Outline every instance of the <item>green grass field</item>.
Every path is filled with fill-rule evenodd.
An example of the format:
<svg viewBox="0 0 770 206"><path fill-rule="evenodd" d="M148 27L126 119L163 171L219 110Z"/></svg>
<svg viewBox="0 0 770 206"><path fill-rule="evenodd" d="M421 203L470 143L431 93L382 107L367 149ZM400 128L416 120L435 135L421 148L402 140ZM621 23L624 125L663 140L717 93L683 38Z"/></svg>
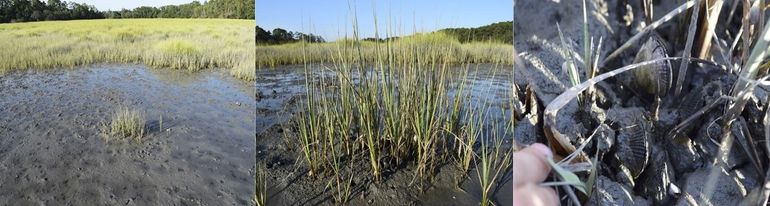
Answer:
<svg viewBox="0 0 770 206"><path fill-rule="evenodd" d="M98 63L143 63L154 68L168 68L194 71L213 68L228 69L233 76L246 80L254 80L256 75L254 69L255 56L254 39L254 20L206 19L108 19L99 20L51 21L28 23L0 24L0 49L0 60L0 73L10 71L24 69L42 69L68 67Z"/></svg>

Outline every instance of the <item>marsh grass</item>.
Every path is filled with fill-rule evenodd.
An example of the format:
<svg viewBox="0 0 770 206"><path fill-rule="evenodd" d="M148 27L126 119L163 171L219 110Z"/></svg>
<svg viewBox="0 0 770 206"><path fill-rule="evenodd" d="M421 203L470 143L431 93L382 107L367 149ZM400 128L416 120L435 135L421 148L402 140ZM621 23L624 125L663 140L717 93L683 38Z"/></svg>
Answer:
<svg viewBox="0 0 770 206"><path fill-rule="evenodd" d="M491 135L492 138L481 141L480 153L477 159L477 175L481 189L482 196L481 197L481 206L494 205L491 197L494 192L493 189L497 182L505 173L510 167L512 162L511 158L512 158L513 147L506 149L503 146L503 139L497 135Z"/></svg>
<svg viewBox="0 0 770 206"><path fill-rule="evenodd" d="M145 120L143 116L140 112L126 108L123 108L118 111L112 116L112 120L110 124L110 135L119 137L128 138L136 140L141 140L144 135L145 124Z"/></svg>
<svg viewBox="0 0 770 206"><path fill-rule="evenodd" d="M256 63L258 68L272 68L280 65L303 64L302 53L304 49L307 54L307 62L332 62L337 56L336 52L340 44L356 44L362 61L375 62L380 59L378 55L385 55L389 52L393 54L408 53L416 47L428 49L434 45L441 45L446 58L441 61L446 64L460 65L468 63L500 63L509 65L513 64L512 55L512 47L507 44L495 42L480 42L462 43L450 36L443 33L424 33L380 43L365 41L357 41L353 39L345 39L327 43L315 43L311 44L295 43L276 45L257 45L256 50L257 56ZM401 55L390 55L392 61L396 62L411 61L413 57Z"/></svg>
<svg viewBox="0 0 770 206"><path fill-rule="evenodd" d="M248 60L236 60L232 62L235 66L231 69L230 74L235 77L243 80L250 81L256 81L256 69L253 61L247 61L255 59L255 47L249 47L244 57L240 55L237 50L230 54L235 59L242 58Z"/></svg>
<svg viewBox="0 0 770 206"><path fill-rule="evenodd" d="M352 181L354 175L366 175L354 166L365 163L373 184L379 184L394 171L413 167L414 179L422 186L433 178L439 166L456 161L462 171L459 179L464 179L475 165L479 168L477 173L481 184L484 205L490 204L501 176L510 173L512 147L505 149L503 143L513 128L511 116L503 115L493 121L501 124L488 125L490 103L478 98L492 98L466 90L471 63L495 63L494 71L502 65L512 65L513 48L509 45L488 42L463 44L441 33L423 34L376 43L359 40L357 19L353 10L353 37L329 43L299 43L256 47L257 67L273 67L283 64L304 64L305 84L305 100L298 105L298 112L295 118L297 136L285 136L290 143L294 139L299 145L309 176L316 179L328 178L326 189L336 204L344 204L354 195L355 187L362 187ZM393 28L387 27L388 36L393 36ZM375 39L381 35L375 29Z"/></svg>
<svg viewBox="0 0 770 206"><path fill-rule="evenodd" d="M354 161L362 161L368 165L368 172L375 184L388 177L385 171L392 171L408 167L414 168L414 178L420 183L431 180L437 171L437 167L454 159L462 169L464 178L475 164L485 169L479 173L484 187L484 202L488 204L496 181L510 164L510 150L502 148L503 133L490 132L490 127L484 121L486 111L472 101L472 94L465 90L471 66L465 63L477 61L458 54L459 43L447 43L447 37L427 35L375 43L357 40L357 27L354 20L354 34L350 40L321 44L301 43L257 48L257 55L268 65L273 64L298 63L304 65L305 83L305 99L299 106L296 121L297 137L286 136L298 140L309 177L318 178L330 177L326 188L331 190L334 201L339 204L347 202L351 194L352 165ZM505 64L512 54L512 47L503 45L503 52L483 58L499 58L490 61L496 62L494 70ZM267 48L286 49L287 60L261 56L272 52ZM480 141L485 141L482 151L477 150ZM455 67L453 63L461 63L461 67ZM513 121L500 121L506 124Z"/></svg>
<svg viewBox="0 0 770 206"><path fill-rule="evenodd" d="M162 68L181 69L193 71L216 68L230 70L233 76L246 80L254 80L256 74L247 70L254 70L254 32L253 21L243 20L203 19L106 19L101 20L50 21L27 23L0 24L0 48L5 48L0 51L0 72L5 72L24 69L45 69L62 67L66 68L96 63L142 63L154 68Z"/></svg>
<svg viewBox="0 0 770 206"><path fill-rule="evenodd" d="M264 163L258 163L256 167L255 190L254 203L255 201L256 206L266 206L267 204L267 171L266 167Z"/></svg>
<svg viewBox="0 0 770 206"><path fill-rule="evenodd" d="M476 103L477 105L469 107L466 111L467 119L463 128L463 134L458 140L458 147L457 148L460 164L464 172L468 172L472 163L476 166L475 171L481 193L480 205L485 206L490 205L494 205L492 198L499 180L511 169L512 160L513 146L508 147L504 146L505 135L513 129L512 121L497 121L491 112L493 107L488 98L485 98ZM488 88L486 92L492 92Z"/></svg>

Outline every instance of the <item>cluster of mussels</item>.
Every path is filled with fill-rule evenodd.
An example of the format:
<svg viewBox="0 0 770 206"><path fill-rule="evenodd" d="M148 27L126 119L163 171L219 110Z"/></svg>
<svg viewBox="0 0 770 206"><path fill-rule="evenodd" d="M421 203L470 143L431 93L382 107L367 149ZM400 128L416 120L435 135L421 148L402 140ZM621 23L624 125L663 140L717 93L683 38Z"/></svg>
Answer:
<svg viewBox="0 0 770 206"><path fill-rule="evenodd" d="M603 177L633 189L636 194L646 198L656 205L669 204L678 199L681 192L676 180L677 175L690 172L707 164L708 151L715 151L711 143L705 143L718 137L719 130L710 135L702 135L708 132L709 124L712 128L719 128L717 109L705 112L700 110L710 103L719 101L721 96L727 92L722 84L735 76L724 73L707 72L697 78L690 77L684 93L681 97L673 95L672 88L676 76L669 61L654 62L615 76L618 86L598 85L593 98L596 104L586 105L584 110L591 111L595 129L592 133L597 140L596 148L597 154L603 159L602 164L608 167L600 170ZM648 40L641 46L634 60L635 63L665 58L669 55L664 41L657 34L651 34Z"/></svg>

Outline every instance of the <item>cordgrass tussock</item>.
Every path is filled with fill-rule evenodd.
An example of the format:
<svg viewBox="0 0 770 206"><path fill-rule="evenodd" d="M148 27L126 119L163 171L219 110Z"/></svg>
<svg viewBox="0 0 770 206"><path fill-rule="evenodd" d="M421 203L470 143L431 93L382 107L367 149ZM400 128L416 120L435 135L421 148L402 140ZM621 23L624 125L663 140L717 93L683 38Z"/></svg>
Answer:
<svg viewBox="0 0 770 206"><path fill-rule="evenodd" d="M110 124L110 135L117 137L137 139L141 139L144 135L145 124L145 120L143 116L139 111L133 110L126 108L122 108L113 115L112 120Z"/></svg>
<svg viewBox="0 0 770 206"><path fill-rule="evenodd" d="M493 70L498 71L512 54L510 46L501 47L500 54L487 56L488 60L479 60L457 55L465 51L459 48L467 46L441 34L420 35L377 43L357 40L357 25L354 20L354 39L320 44L301 43L271 47L275 49L297 47L284 51L291 53L290 58L271 63L273 56L260 55L272 52L268 49L258 48L257 56L269 64L281 64L296 61L304 65L305 83L305 100L300 103L296 119L296 136L287 136L297 143L303 155L302 159L310 177L319 178L330 177L328 187L336 204L345 204L351 197L351 181L353 177L348 165L366 163L368 172L375 185L387 179L387 171L393 171L403 167L411 167L418 184L425 185L433 179L441 165L455 161L462 172L461 179L469 178L468 174L475 166L484 170L478 173L483 189L483 204L488 204L498 180L510 167L510 156L512 149L502 146L502 137L511 132L512 126L500 124L491 125L487 122L489 106L487 100L478 105L480 99L465 91L465 86L473 62L495 62ZM504 129L498 133L492 132L493 128ZM314 62L326 62L319 65Z"/></svg>
<svg viewBox="0 0 770 206"><path fill-rule="evenodd" d="M97 63L142 63L154 68L169 69L178 69L194 71L205 69L227 69L236 77L246 80L255 79L255 73L245 71L254 68L254 30L253 21L224 19L106 19L100 20L49 21L26 23L0 24L0 48L4 48L0 53L0 72L25 69L34 69L65 68Z"/></svg>

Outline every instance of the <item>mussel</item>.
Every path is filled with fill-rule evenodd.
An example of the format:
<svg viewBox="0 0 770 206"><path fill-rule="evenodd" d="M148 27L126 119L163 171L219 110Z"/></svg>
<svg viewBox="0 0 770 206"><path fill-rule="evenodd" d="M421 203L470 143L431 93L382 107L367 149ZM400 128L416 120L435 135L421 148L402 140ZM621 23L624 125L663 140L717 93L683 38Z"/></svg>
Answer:
<svg viewBox="0 0 770 206"><path fill-rule="evenodd" d="M661 146L651 146L650 151L649 164L641 176L636 179L636 183L633 190L646 197L653 202L653 205L671 205L670 201L672 200L673 196L669 194L670 184L676 182L676 177L667 152Z"/></svg>
<svg viewBox="0 0 770 206"><path fill-rule="evenodd" d="M651 126L643 121L639 121L638 124L623 128L619 133L617 137L618 150L617 151L618 157L621 161L630 171L633 177L638 177L644 170L648 163L650 152L650 146L649 127Z"/></svg>
<svg viewBox="0 0 770 206"><path fill-rule="evenodd" d="M607 115L610 121L614 122L616 130L615 141L615 154L617 159L621 165L629 170L633 178L637 178L644 171L647 166L651 151L651 144L652 125L646 114L640 116L644 111L640 108L614 108L607 111Z"/></svg>
<svg viewBox="0 0 770 206"><path fill-rule="evenodd" d="M673 73L671 65L669 61L664 61L642 66L639 68L632 71L632 76L631 80L634 88L648 94L653 95L659 98L666 96L669 90L672 86L673 78ZM638 63L646 61L668 57L668 53L663 40L656 34L651 34L650 38L642 45L634 60L634 63Z"/></svg>
<svg viewBox="0 0 770 206"><path fill-rule="evenodd" d="M681 111L682 118L687 118L694 114L705 105L712 102L717 100L722 94L722 86L721 82L717 81L712 81L703 86L697 88L693 90L689 93L683 97L681 102L677 108Z"/></svg>

